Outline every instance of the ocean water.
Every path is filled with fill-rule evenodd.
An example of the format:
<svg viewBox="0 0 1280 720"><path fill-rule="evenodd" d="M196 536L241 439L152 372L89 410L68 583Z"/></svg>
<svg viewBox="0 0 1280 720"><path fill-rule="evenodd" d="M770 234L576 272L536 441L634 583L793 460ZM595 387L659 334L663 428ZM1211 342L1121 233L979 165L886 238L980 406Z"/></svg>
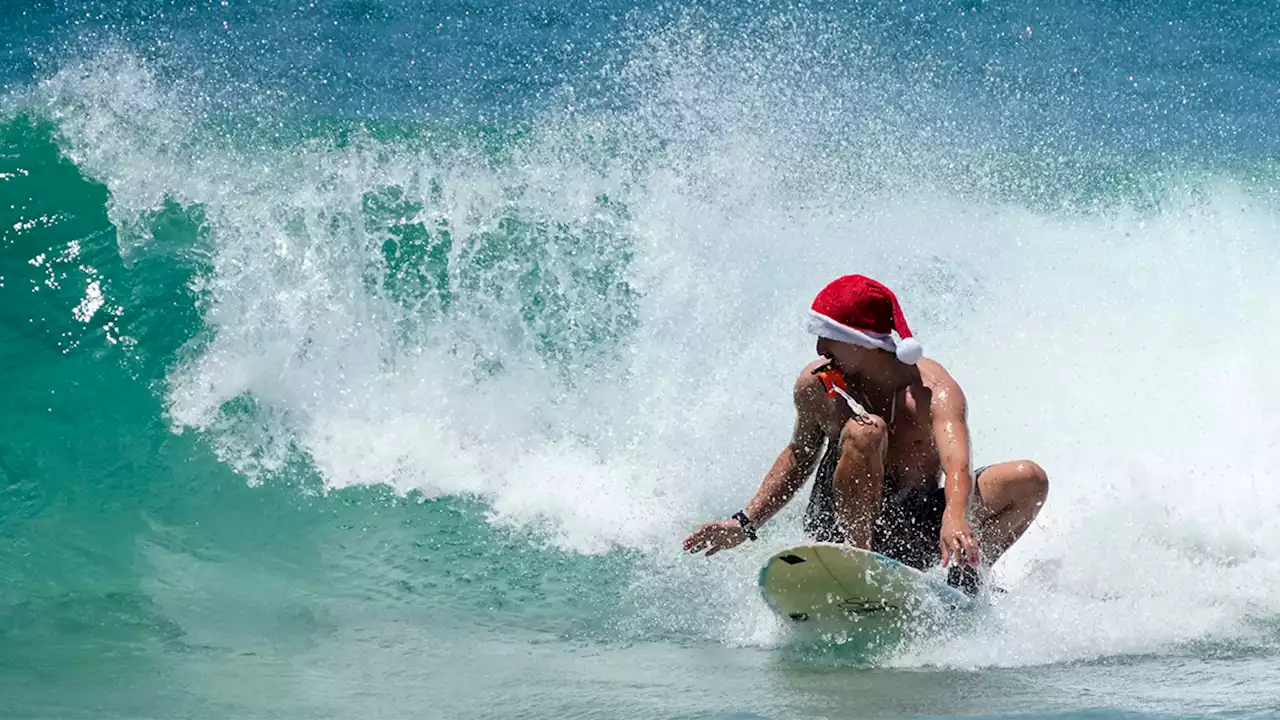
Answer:
<svg viewBox="0 0 1280 720"><path fill-rule="evenodd" d="M1280 337L1280 6L1272 2L885 2L548 4L161 0L6 4L0 14L0 512L0 718L428 718L481 717L866 718L874 717L1259 718L1280 715L1280 418ZM800 538L799 501L763 530L760 542L709 559L682 555L679 540L702 520L730 515L751 496L790 431L789 383L813 350L800 318L822 283L848 271L874 275L896 288L918 337L967 389L977 462L1032 457L1049 470L1052 496L1033 528L991 571L1007 590L976 617L873 653L790 635L757 597L756 568L772 552Z"/></svg>

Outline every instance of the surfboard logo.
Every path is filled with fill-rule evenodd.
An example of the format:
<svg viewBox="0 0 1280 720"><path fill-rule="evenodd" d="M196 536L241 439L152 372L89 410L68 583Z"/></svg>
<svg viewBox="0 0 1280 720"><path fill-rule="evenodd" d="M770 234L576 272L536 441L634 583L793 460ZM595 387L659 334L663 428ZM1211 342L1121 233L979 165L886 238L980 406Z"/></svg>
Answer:
<svg viewBox="0 0 1280 720"><path fill-rule="evenodd" d="M856 614L868 614L881 612L893 609L893 606L881 600L877 600L861 598L845 598L835 605L845 612Z"/></svg>

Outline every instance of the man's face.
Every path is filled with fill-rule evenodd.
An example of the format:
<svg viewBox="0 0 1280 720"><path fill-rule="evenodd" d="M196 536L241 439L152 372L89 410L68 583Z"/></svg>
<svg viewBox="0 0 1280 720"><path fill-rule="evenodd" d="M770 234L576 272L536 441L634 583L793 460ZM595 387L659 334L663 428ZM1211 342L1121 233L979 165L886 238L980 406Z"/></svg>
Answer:
<svg viewBox="0 0 1280 720"><path fill-rule="evenodd" d="M855 351L861 349L856 346L824 338L818 338L816 346L816 350L819 355L828 359L838 368L842 370L851 369L856 366L857 355Z"/></svg>
<svg viewBox="0 0 1280 720"><path fill-rule="evenodd" d="M860 369L866 371L881 370L884 363L891 362L896 363L897 359L893 354L883 350L862 347L847 343L835 341L825 338L818 338L816 345L817 354L832 361L836 368L844 372Z"/></svg>

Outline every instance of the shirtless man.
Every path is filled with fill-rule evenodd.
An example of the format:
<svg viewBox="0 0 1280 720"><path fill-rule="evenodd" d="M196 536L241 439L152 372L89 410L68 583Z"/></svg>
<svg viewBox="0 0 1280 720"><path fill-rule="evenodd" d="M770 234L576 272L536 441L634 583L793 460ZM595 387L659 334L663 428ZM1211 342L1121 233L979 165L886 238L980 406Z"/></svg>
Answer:
<svg viewBox="0 0 1280 720"><path fill-rule="evenodd" d="M1026 459L971 469L965 398L958 384L939 363L923 358L894 294L880 282L852 274L833 281L817 295L809 315L808 330L818 336L816 351L823 359L810 363L795 381L794 396L797 417L792 436L746 507L731 519L708 522L683 540L686 551L711 555L755 538L757 529L777 513L804 484L816 463L819 467L804 521L806 534L816 541L843 542L891 556L920 570L938 562L951 567L948 581L972 594L978 590L977 566L984 559L991 564L1025 532L1047 498L1048 478L1042 467Z"/></svg>

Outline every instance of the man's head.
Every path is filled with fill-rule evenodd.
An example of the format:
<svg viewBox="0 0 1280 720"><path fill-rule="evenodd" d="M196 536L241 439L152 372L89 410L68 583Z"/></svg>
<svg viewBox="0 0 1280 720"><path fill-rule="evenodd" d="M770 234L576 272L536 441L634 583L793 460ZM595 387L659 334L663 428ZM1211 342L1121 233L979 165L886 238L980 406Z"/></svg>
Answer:
<svg viewBox="0 0 1280 720"><path fill-rule="evenodd" d="M923 355L922 345L914 339L895 295L880 282L858 275L847 275L833 281L820 291L812 304L806 328L819 337L817 348L819 354L834 360L840 367L891 370L896 363L915 364ZM898 341L893 336L894 330L899 335Z"/></svg>

